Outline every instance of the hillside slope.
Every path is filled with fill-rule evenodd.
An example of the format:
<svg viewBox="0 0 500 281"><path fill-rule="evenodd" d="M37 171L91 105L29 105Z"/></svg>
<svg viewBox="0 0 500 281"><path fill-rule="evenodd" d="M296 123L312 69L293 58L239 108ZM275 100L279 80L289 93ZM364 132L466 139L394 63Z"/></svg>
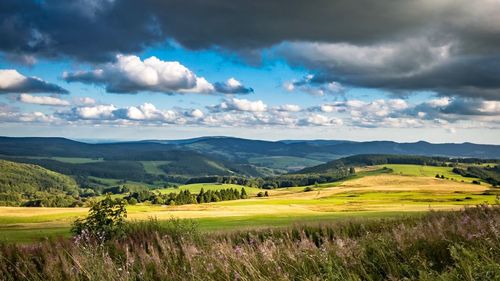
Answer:
<svg viewBox="0 0 500 281"><path fill-rule="evenodd" d="M407 164L430 165L439 165L449 158L435 157L430 157L414 155L401 155L379 154L365 154L363 155L358 155L337 159L326 163L311 167L306 168L296 172L296 174L321 174L334 172L340 168L345 167L364 166L368 166L388 164Z"/></svg>
<svg viewBox="0 0 500 281"><path fill-rule="evenodd" d="M0 160L0 193L8 193L12 192L23 193L31 193L39 191L55 191L67 193L78 193L78 187L74 179L68 176L57 173L36 165L18 163L2 160Z"/></svg>

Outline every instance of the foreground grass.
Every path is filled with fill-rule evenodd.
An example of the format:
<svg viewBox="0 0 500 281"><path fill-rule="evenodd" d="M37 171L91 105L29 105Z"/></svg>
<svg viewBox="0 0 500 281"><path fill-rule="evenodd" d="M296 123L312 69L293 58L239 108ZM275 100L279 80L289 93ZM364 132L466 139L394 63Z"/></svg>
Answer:
<svg viewBox="0 0 500 281"><path fill-rule="evenodd" d="M197 224L200 231L205 232L233 231L238 230L248 230L266 228L289 226L295 224L328 223L345 220L350 220L364 218L368 219L395 218L403 216L419 216L426 212L407 212L403 214L400 212L357 212L344 212L308 215L302 214L286 215L288 214L272 215L233 216L229 217L214 217L194 218L190 220ZM50 221L39 223L19 223L12 225L0 225L0 241L8 243L31 243L59 237L67 238L70 237L70 220L63 222L56 222ZM159 224L167 224L173 216L159 220L156 216L145 217L140 220L134 219L133 222L139 222L151 219L157 220Z"/></svg>
<svg viewBox="0 0 500 281"><path fill-rule="evenodd" d="M481 206L454 212L432 212L423 216L386 219L361 219L318 224L298 224L293 226L245 231L208 233L199 231L197 225L185 221L173 220L163 224L155 221L132 224L127 228L126 237L103 243L82 243L77 240L62 239L26 245L0 244L0 277L5 280L263 280L500 280L500 207Z"/></svg>

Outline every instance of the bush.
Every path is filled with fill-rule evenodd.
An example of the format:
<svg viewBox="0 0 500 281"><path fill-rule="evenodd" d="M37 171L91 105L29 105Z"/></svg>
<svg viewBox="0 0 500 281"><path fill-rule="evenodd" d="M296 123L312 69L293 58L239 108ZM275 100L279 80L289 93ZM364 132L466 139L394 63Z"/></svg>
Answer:
<svg viewBox="0 0 500 281"><path fill-rule="evenodd" d="M138 202L136 198L132 197L128 199L128 204L131 205L136 205Z"/></svg>
<svg viewBox="0 0 500 281"><path fill-rule="evenodd" d="M309 186L305 187L303 191L305 192L309 192L314 190L313 187Z"/></svg>
<svg viewBox="0 0 500 281"><path fill-rule="evenodd" d="M127 214L125 206L125 200L121 199L112 199L109 194L108 194L104 200L94 203L90 208L88 216L84 219L78 219L74 222L71 230L77 241L90 242L97 242L101 243L107 240L123 236L125 220Z"/></svg>

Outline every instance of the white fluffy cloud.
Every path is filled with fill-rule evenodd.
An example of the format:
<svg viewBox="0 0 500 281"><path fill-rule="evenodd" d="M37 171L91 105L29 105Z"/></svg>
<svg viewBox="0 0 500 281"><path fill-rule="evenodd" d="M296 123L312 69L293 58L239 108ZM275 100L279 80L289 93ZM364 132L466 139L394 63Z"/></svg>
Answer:
<svg viewBox="0 0 500 281"><path fill-rule="evenodd" d="M304 119L300 122L304 125L326 126L339 126L343 124L343 123L342 119L333 117L329 117L324 115L318 114L313 114Z"/></svg>
<svg viewBox="0 0 500 281"><path fill-rule="evenodd" d="M105 105L102 104L90 106L77 106L70 109L71 110L58 111L55 115L61 119L73 122L89 122L93 124L101 124L99 123L112 124L128 125L151 124L159 125L166 124L185 124L187 121L185 117L199 118L200 114L203 116L202 112L195 109L191 111L192 116L187 116L175 110L170 109L166 110L159 109L154 105L150 103L145 103L139 106L117 107L111 104Z"/></svg>
<svg viewBox="0 0 500 281"><path fill-rule="evenodd" d="M28 94L20 94L19 98L18 98L21 102L25 103L42 105L61 106L69 106L71 102L56 97L44 96L35 96Z"/></svg>
<svg viewBox="0 0 500 281"><path fill-rule="evenodd" d="M283 104L285 105L281 105L277 107L276 106L276 110L280 111L291 112L297 112L301 111L301 107L299 105L291 104Z"/></svg>
<svg viewBox="0 0 500 281"><path fill-rule="evenodd" d="M170 94L175 93L214 93L214 86L203 77L199 77L189 69L177 61L163 61L153 56L143 60L136 56L132 55L117 55L115 62L106 64L99 68L89 71L65 72L62 77L69 82L77 82L105 85L107 91L117 93L136 93L142 91L146 91L166 93Z"/></svg>
<svg viewBox="0 0 500 281"><path fill-rule="evenodd" d="M201 110L197 109L195 109L188 112L188 116L196 118L201 118L205 115L204 114Z"/></svg>
<svg viewBox="0 0 500 281"><path fill-rule="evenodd" d="M117 109L114 105L97 105L95 106L90 106L76 107L72 108L70 112L64 112L63 116L65 115L71 119L91 119L102 120L113 119L114 113Z"/></svg>
<svg viewBox="0 0 500 281"><path fill-rule="evenodd" d="M4 111L6 112L0 111L0 122L25 123L49 123L56 122L57 118L50 114L46 114L42 112L32 112L24 113L20 112Z"/></svg>
<svg viewBox="0 0 500 281"><path fill-rule="evenodd" d="M259 112L263 112L267 110L267 106L262 100L252 101L245 99L230 98L215 106L209 107L212 111L236 111Z"/></svg>
<svg viewBox="0 0 500 281"><path fill-rule="evenodd" d="M0 69L0 93L55 93L64 94L68 93L68 91L54 84L45 81L37 77L27 77L23 75L14 69Z"/></svg>
<svg viewBox="0 0 500 281"><path fill-rule="evenodd" d="M369 101L356 99L339 102L328 103L303 109L299 105L285 104L270 107L260 100L253 101L245 99L228 98L223 100L216 106L207 107L208 111L204 112L195 108L181 108L161 109L150 103L145 103L141 105L120 107L110 104L92 104L95 100L87 100L88 104L73 102L73 108L59 110L52 114L48 113L34 112L29 113L18 112L16 108L0 104L0 122L38 122L104 125L137 126L143 125L152 126L161 126L169 124L191 126L224 127L281 127L294 128L314 126L364 128L441 128L446 129L477 128L500 128L500 102L477 99L440 98L414 103L399 99L381 100L383 99ZM23 100L43 104L58 104L58 100L51 97L40 97L28 95L24 95Z"/></svg>
<svg viewBox="0 0 500 281"><path fill-rule="evenodd" d="M96 104L96 100L92 98L88 97L76 97L74 98L73 99L73 103L77 105L92 105Z"/></svg>

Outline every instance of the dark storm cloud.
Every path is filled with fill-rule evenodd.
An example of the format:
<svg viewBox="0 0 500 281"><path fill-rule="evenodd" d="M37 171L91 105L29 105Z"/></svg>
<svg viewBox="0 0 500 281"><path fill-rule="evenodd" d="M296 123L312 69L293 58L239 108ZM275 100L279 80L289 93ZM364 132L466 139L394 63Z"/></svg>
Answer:
<svg viewBox="0 0 500 281"><path fill-rule="evenodd" d="M5 52L15 54L30 54L38 56L49 57L69 56L84 61L101 61L109 59L117 52L136 52L142 50L144 46L150 45L164 39L156 25L155 18L140 1L101 1L95 0L61 1L54 0L40 1L29 1L5 0L0 2L0 33L2 37L0 49Z"/></svg>
<svg viewBox="0 0 500 281"><path fill-rule="evenodd" d="M0 50L9 54L54 57L63 55L86 61L107 61L117 53L133 53L171 39L190 49L219 48L242 53L253 53L257 50L278 45L277 54L293 64L308 67L322 83L337 81L348 86L371 87L399 91L433 90L443 95L457 95L499 100L500 48L500 2L493 0L476 1L456 0L380 0L376 1L326 0L307 1L297 0L254 1L234 0L195 0L191 1L169 0L162 1L156 0L135 1L131 0L29 1L4 0L0 4ZM320 45L304 45L314 42Z"/></svg>
<svg viewBox="0 0 500 281"><path fill-rule="evenodd" d="M85 59L98 59L115 52L134 52L145 46L171 38L176 40L186 47L195 49L219 46L231 49L249 49L265 47L285 41L348 42L354 44L369 44L394 40L423 32L434 31L436 36L464 39L469 52L497 52L500 40L495 20L500 5L495 1L485 1L480 4L463 1L436 0L406 1L381 0L377 1L319 0L312 2L297 0L254 1L234 0L196 0L190 1L168 0L164 1L152 0L139 1L123 0L34 1L3 0L0 7L2 41L1 47L4 51L40 53L46 55L66 54Z"/></svg>
<svg viewBox="0 0 500 281"><path fill-rule="evenodd" d="M500 102L496 101L486 101L478 99L453 99L446 107L440 108L440 112L444 114L466 115L487 116L496 116L500 115Z"/></svg>

